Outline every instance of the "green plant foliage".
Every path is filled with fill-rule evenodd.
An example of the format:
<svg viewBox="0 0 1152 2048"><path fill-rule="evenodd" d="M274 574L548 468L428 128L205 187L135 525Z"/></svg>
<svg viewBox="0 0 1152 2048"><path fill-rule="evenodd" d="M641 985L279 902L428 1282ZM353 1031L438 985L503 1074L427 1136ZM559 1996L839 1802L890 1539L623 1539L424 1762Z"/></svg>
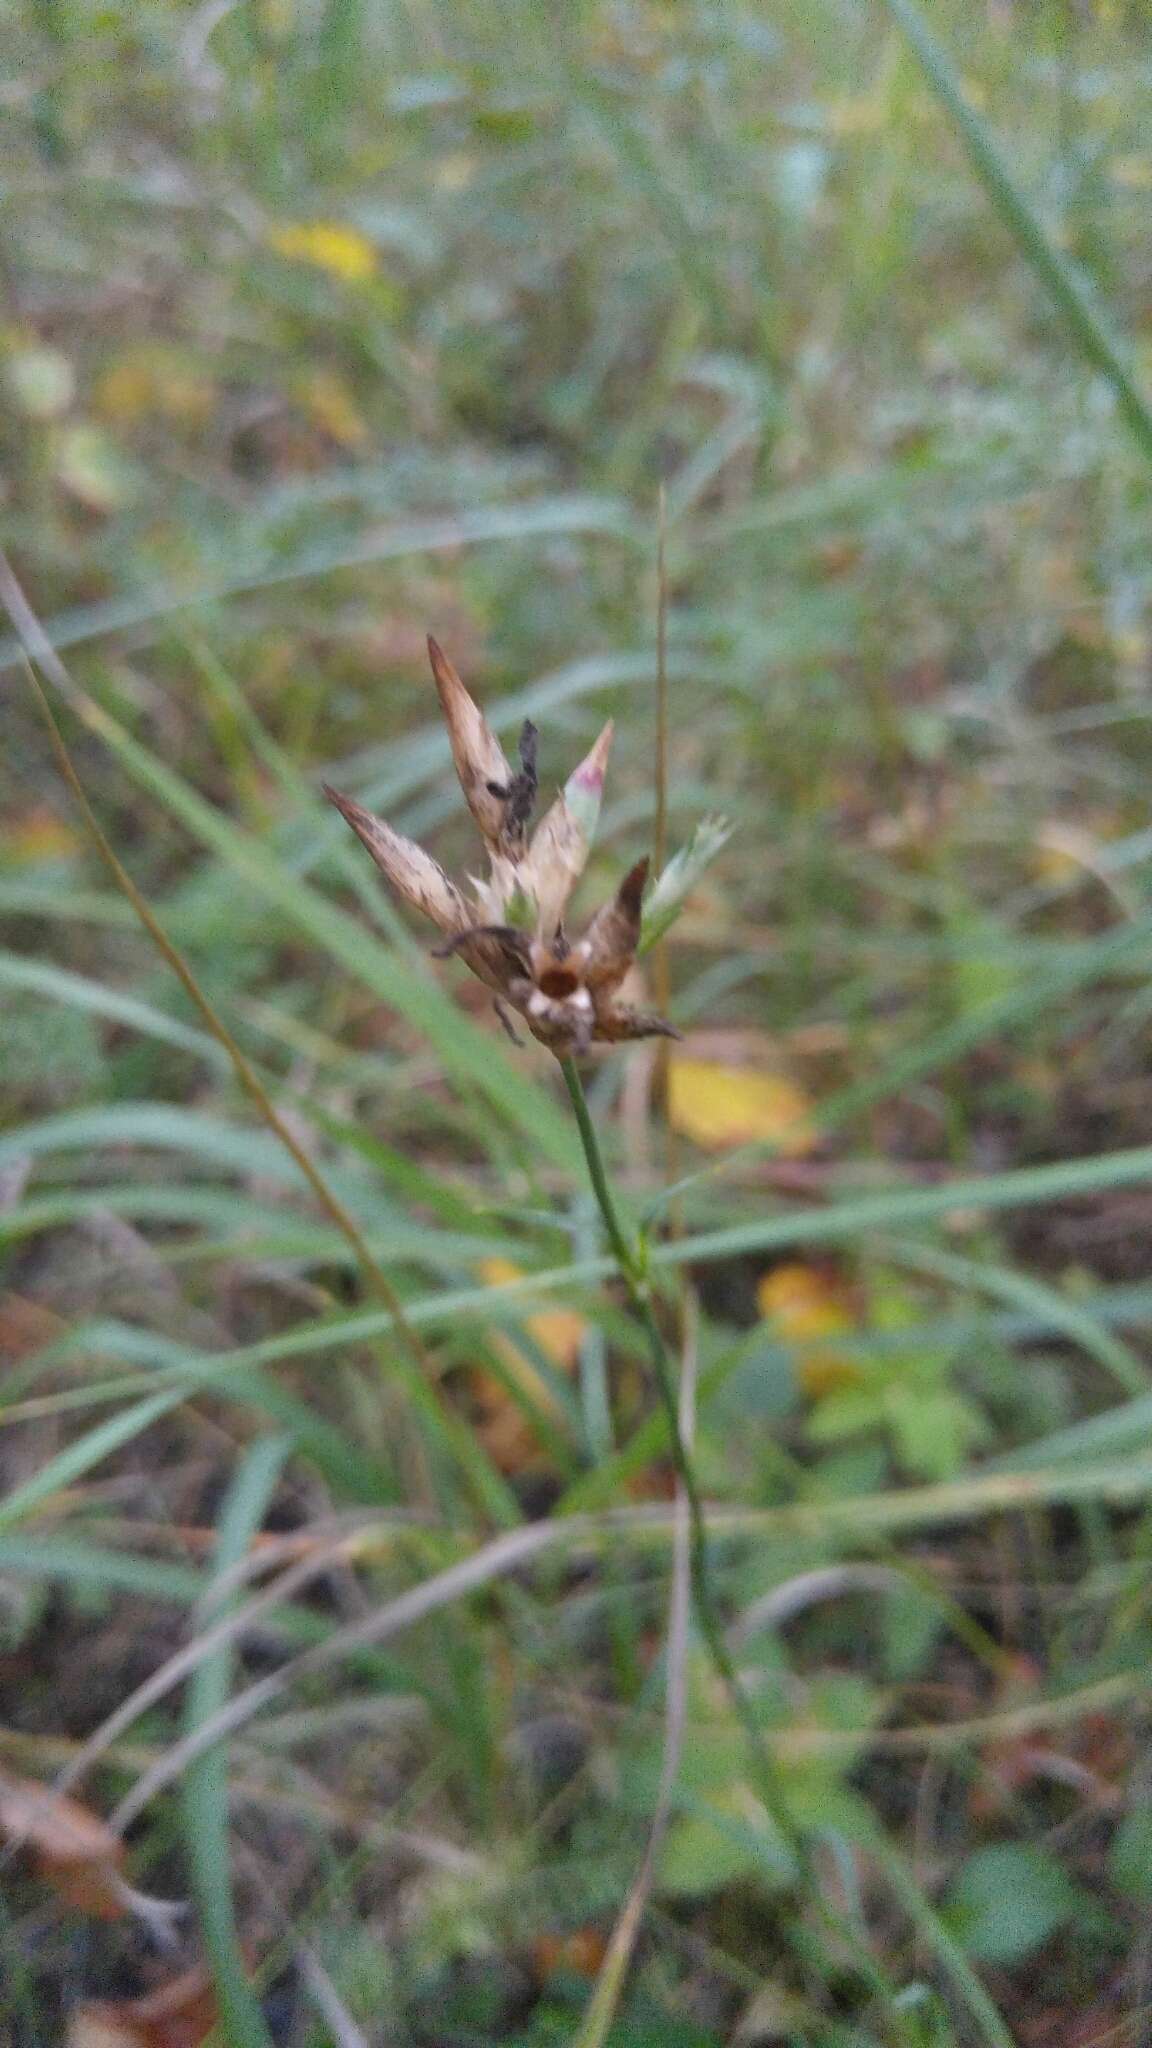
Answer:
<svg viewBox="0 0 1152 2048"><path fill-rule="evenodd" d="M1077 1890L1055 1857L1028 1845L1008 1842L982 1848L967 1859L948 1890L947 1915L954 1932L971 1955L985 1962L1011 1966L1024 1961L1063 1925L1078 1908Z"/></svg>
<svg viewBox="0 0 1152 2048"><path fill-rule="evenodd" d="M1120 1893L1140 1906L1146 1906L1152 1898L1152 1804L1146 1801L1136 1801L1125 1815L1114 1837L1110 1854L1110 1873L1114 1884Z"/></svg>
<svg viewBox="0 0 1152 2048"><path fill-rule="evenodd" d="M1138 2033L1152 1849L1146 1777L1152 1310L1147 1254L1152 1157L1152 615L1146 6L710 0L266 0L175 9L162 0L12 0L3 17L0 597L0 1784L76 1772L72 1796L122 1829L130 1885L190 1901L181 1936L213 1975L220 2041L393 2042L396 2048L987 2048ZM440 959L319 794L333 782L462 877L476 858L422 645L433 632L513 760L526 719L538 728L541 811L610 717L614 749L569 935L649 855L637 998L685 1033L669 1054L802 1104L801 1129L668 1132L662 1064L605 1047L566 1088L541 1047L512 1045L459 959ZM2 1840L0 2037L22 2048L71 2039L90 1999L151 1991L170 1969L136 1922L76 1910L18 1840ZM84 832L20 660L25 642L96 818L208 1005L175 975ZM816 1327L770 1315L764 1282L794 1266ZM652 766L658 638L668 693L666 804Z"/></svg>

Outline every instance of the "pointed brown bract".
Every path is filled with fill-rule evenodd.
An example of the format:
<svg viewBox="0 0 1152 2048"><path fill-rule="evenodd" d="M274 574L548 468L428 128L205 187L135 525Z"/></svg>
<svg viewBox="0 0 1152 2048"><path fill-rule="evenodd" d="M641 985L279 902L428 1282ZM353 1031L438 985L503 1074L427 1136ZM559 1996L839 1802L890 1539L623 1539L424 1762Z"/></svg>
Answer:
<svg viewBox="0 0 1152 2048"><path fill-rule="evenodd" d="M396 892L413 907L423 912L445 933L455 935L471 922L464 899L441 867L422 847L399 833L362 806L325 783L324 794L346 819Z"/></svg>
<svg viewBox="0 0 1152 2048"><path fill-rule="evenodd" d="M448 947L434 949L439 957L446 957L450 952L463 959L473 973L499 996L519 1006L521 993L531 990L531 965L527 937L511 928L481 925L472 927L459 934Z"/></svg>
<svg viewBox="0 0 1152 2048"><path fill-rule="evenodd" d="M597 1008L594 1038L598 1041L610 1043L624 1042L654 1036L678 1039L683 1035L670 1023L655 1013L640 1011L629 1005L608 1003Z"/></svg>
<svg viewBox="0 0 1152 2048"><path fill-rule="evenodd" d="M586 984L592 991L609 993L619 986L633 961L640 932L642 899L650 861L645 857L634 865L622 881L615 897L603 906L593 919L575 952L582 962Z"/></svg>
<svg viewBox="0 0 1152 2048"><path fill-rule="evenodd" d="M507 799L514 775L499 743L473 698L435 639L429 636L427 644L430 660L451 745L455 767L465 799L487 844L497 850L503 845Z"/></svg>

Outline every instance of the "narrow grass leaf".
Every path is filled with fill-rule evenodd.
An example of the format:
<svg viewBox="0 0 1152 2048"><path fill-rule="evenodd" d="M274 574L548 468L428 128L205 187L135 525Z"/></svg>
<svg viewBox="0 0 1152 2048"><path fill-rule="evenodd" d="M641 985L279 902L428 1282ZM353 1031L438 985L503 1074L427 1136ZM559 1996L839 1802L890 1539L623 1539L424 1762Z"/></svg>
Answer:
<svg viewBox="0 0 1152 2048"><path fill-rule="evenodd" d="M124 1551L102 1548L94 1542L56 1539L38 1533L29 1538L0 1536L0 1570L26 1577L54 1580L98 1591L130 1592L146 1598L188 1604L200 1598L207 1584L203 1574L193 1568Z"/></svg>
<svg viewBox="0 0 1152 2048"><path fill-rule="evenodd" d="M179 612L200 608L243 593L326 575L338 570L421 554L453 553L461 547L508 542L525 542L565 534L611 539L634 551L643 544L622 500L573 496L467 509L453 516L406 521L370 531L357 541L320 541L285 562L270 567L266 557L239 568L231 576L175 592L170 587L71 610L47 622L46 630L55 648L61 652L115 633L155 624ZM0 672L19 661L20 642L13 640L0 643Z"/></svg>
<svg viewBox="0 0 1152 2048"><path fill-rule="evenodd" d="M240 1948L233 1897L230 1845L227 1752L221 1744L200 1753L186 1772L181 1793L185 1843L204 1940L228 2040L239 2048L271 2048L271 2039ZM290 1437L272 1436L259 1439L241 1460L225 1502L219 1527L212 1577L218 1581L243 1559L260 1527L292 1443ZM224 1642L201 1660L189 1680L183 1722L186 1735L216 1715L229 1697L234 1659L233 1645ZM212 1609L214 1623L239 1602L237 1596Z"/></svg>
<svg viewBox="0 0 1152 2048"><path fill-rule="evenodd" d="M656 1246L650 1255L653 1266L675 1266L691 1261L708 1261L795 1244L829 1243L907 1223L928 1222L967 1209L999 1210L1038 1204L1152 1181L1152 1147L1143 1147L1041 1166L1020 1168L998 1175L956 1180L927 1188L893 1190L800 1213L795 1212L686 1238L681 1242Z"/></svg>
<svg viewBox="0 0 1152 2048"><path fill-rule="evenodd" d="M222 1048L207 1034L183 1024L144 1001L69 970L4 951L0 953L0 987L19 989L50 999L129 1028L193 1054L222 1072L229 1064Z"/></svg>
<svg viewBox="0 0 1152 2048"><path fill-rule="evenodd" d="M1036 1315L1048 1330L1067 1336L1102 1367L1129 1395L1138 1396L1152 1389L1152 1372L1125 1341L1096 1319L1090 1303L1075 1301L1045 1283L998 1265L963 1258L931 1248L896 1243L887 1248L897 1260L921 1272L934 1274Z"/></svg>
<svg viewBox="0 0 1152 2048"><path fill-rule="evenodd" d="M1063 253L1014 177L985 120L969 100L950 61L931 29L917 0L884 0L884 5L906 35L935 94L955 128L992 203L1052 299L1067 332L1084 359L1104 377L1145 457L1152 461L1152 409L1137 384L1121 348L1085 279Z"/></svg>
<svg viewBox="0 0 1152 2048"><path fill-rule="evenodd" d="M427 970L420 973L312 885L290 871L268 848L211 805L95 704L87 718L135 781L147 788L237 875L244 885L275 907L291 924L305 931L316 945L427 1036L455 1080L479 1087L506 1120L559 1163L571 1164L574 1156L570 1136L554 1102L523 1065L515 1066L494 1039L469 1021Z"/></svg>
<svg viewBox="0 0 1152 2048"><path fill-rule="evenodd" d="M0 1529L10 1529L79 1478L147 1429L151 1423L181 1404L186 1395L180 1390L159 1393L119 1412L49 1459L35 1474L0 1501Z"/></svg>
<svg viewBox="0 0 1152 2048"><path fill-rule="evenodd" d="M919 1883L907 1859L877 1824L868 1832L867 1849L920 1936L952 1980L969 2011L974 2028L989 2048L1014 2048L1014 2036L959 1945Z"/></svg>

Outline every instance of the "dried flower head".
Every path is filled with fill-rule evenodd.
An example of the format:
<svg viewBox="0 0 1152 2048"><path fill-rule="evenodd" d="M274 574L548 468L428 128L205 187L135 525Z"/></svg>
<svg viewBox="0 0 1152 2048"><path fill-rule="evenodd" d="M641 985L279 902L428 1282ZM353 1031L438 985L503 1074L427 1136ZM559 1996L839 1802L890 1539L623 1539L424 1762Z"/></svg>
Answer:
<svg viewBox="0 0 1152 2048"><path fill-rule="evenodd" d="M565 908L586 863L599 812L613 724L608 723L533 832L528 833L538 788L536 727L527 720L520 733L517 768L513 769L480 710L438 644L429 638L429 654L461 787L486 847L490 871L486 878L469 877L475 908L430 854L350 798L325 785L325 794L349 823L398 895L433 921L445 937L438 956L458 955L493 992L501 1019L511 1031L508 1009L518 1012L536 1038L560 1057L585 1051L592 1042L612 1043L654 1035L677 1036L665 1020L620 1001L618 992L640 946L647 859L637 862L578 939L568 937Z"/></svg>

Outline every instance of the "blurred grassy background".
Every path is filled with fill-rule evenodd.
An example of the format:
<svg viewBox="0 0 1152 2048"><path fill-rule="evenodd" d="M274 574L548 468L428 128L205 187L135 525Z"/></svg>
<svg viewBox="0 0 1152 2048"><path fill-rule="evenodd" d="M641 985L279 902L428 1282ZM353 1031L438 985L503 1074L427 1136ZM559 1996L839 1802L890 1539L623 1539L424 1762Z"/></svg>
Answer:
<svg viewBox="0 0 1152 2048"><path fill-rule="evenodd" d="M603 1568L581 1550L297 1688L235 1739L233 1793L202 1767L151 1805L133 1852L155 1889L196 1892L229 2042L342 2040L299 1946L364 2039L442 2045L572 2040L655 1798L668 1528L643 1519L670 1484L626 1314L593 1268L597 1232L549 1059L501 1041L459 969L430 966L317 790L327 774L462 868L472 855L424 667L423 632L437 633L507 739L531 712L553 784L610 713L619 731L594 881L606 887L651 837L656 493L667 489L672 844L717 809L737 827L672 940L683 1173L760 1142L685 1194L686 1241L659 1254L703 1293L700 1484L731 1512L716 1569L733 1617L835 1565L834 1598L741 1636L794 1802L856 1948L833 1937L750 1793L736 1734L695 1664L690 1762L637 1971L611 2038L620 2048L1144 2041L1151 1811L1141 1746L1147 1615L1152 1195L1150 455L991 200L902 30L881 5L322 0L183 7L34 0L4 8L0 527L11 562L74 679L60 706L89 795L118 851L368 1238L434 1349L439 1403L424 1395L354 1265L87 846L9 642L3 651L0 870L0 1342L9 1355L0 1564L12 1635L0 1760L46 1777L182 1638L215 1527L241 1556L255 1527L325 1530L333 1513L372 1512L372 1562L334 1569L184 1703L192 1727L228 1692L521 1520L614 1504L634 1534ZM1152 37L1144 8L1053 0L941 5L926 14L1048 239L1116 329L1138 389L1152 384ZM27 1879L2 1925L14 2041L54 2041L83 1999L140 1989L156 1968L130 1928L91 1929ZM659 1205L663 1142L643 1054L598 1069L592 1094L630 1198ZM91 1797L103 1809L179 1732L165 1703L106 1756Z"/></svg>

